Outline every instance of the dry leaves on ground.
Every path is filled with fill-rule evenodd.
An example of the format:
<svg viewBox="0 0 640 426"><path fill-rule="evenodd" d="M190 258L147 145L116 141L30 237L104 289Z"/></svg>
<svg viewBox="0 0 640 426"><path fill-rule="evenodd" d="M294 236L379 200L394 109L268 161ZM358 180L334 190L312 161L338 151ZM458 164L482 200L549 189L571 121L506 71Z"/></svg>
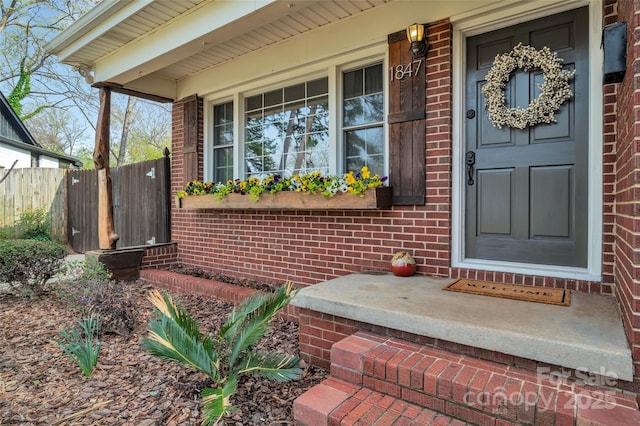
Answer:
<svg viewBox="0 0 640 426"><path fill-rule="evenodd" d="M133 425L137 426L164 425L200 425L199 392L207 384L206 377L172 362L151 357L142 350L141 344L152 309L146 297L151 287L135 282L126 285L137 312L138 320L135 330L129 336L107 335L101 337L102 347L96 368L91 378L83 377L79 369L62 351L53 340L63 328L71 328L79 317L51 294L35 299L24 298L7 293L0 293L0 425ZM277 383L246 375L239 384L239 392L232 399L239 409L226 421L226 425L278 425L293 424L292 408L294 399L327 376L327 371L309 365L300 381ZM204 333L214 334L232 309L232 304L198 296L174 294L174 298L197 319ZM298 354L298 324L276 319L272 325L273 332L266 336L261 344L265 349L282 351L292 354Z"/></svg>

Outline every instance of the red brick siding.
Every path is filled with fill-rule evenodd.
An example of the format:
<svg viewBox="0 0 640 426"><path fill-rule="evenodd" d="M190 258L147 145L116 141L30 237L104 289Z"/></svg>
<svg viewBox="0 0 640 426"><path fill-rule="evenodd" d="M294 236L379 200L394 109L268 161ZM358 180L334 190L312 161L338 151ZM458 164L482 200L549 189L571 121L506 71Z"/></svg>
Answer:
<svg viewBox="0 0 640 426"><path fill-rule="evenodd" d="M616 109L617 89L618 84L608 84L603 86L603 203L603 252L602 265L603 283L611 284L611 289L615 281L614 274L615 262L614 249L615 235L614 237L615 217L614 199L616 175L616 127L617 113ZM616 21L617 0L605 0L603 7L603 26L608 25Z"/></svg>
<svg viewBox="0 0 640 426"><path fill-rule="evenodd" d="M229 274L238 277L280 282L289 279L301 285L310 285L350 273L370 269L388 269L388 261L395 251L403 249L411 251L418 262L418 273L441 276L464 277L569 289L593 293L612 293L612 241L606 241L604 261L608 261L609 273L601 283L451 268L452 104L452 44L450 23L444 21L431 24L428 29L429 49L427 71L426 175L427 185L425 206L396 206L392 210L339 212L331 211L185 211L174 208L172 214L172 240L179 244L178 260L183 263ZM176 101L174 108L172 175L172 188L175 192L183 187L182 167L182 103ZM200 131L200 153L204 146ZM201 155L199 175L203 175ZM611 189L610 182L604 189Z"/></svg>
<svg viewBox="0 0 640 426"><path fill-rule="evenodd" d="M633 344L634 359L640 360L640 278L639 232L640 194L637 183L640 179L640 97L637 93L640 85L640 45L634 44L640 32L640 4L630 0L604 0L603 24L624 20L630 24L627 74L623 83L604 85L603 146L603 228L602 283L508 273L451 268L452 108L452 52L451 29L449 22L438 22L428 27L429 49L427 70L426 177L426 204L422 206L397 206L390 210L341 212L329 211L183 211L172 208L172 240L178 243L178 260L184 263L238 277L280 282L290 279L299 285L310 285L350 273L370 269L387 269L390 256L399 249L411 250L418 263L418 274L469 278L576 290L596 294L615 294L620 303L629 339ZM302 324L301 342L310 358L327 360L329 343L361 326L348 320L331 320L327 330L320 331L309 316L308 323ZM184 185L182 171L182 103L175 102L173 113L172 191L180 190ZM199 175L203 175L201 155ZM635 371L640 377L640 362ZM204 144L200 137L200 153Z"/></svg>
<svg viewBox="0 0 640 426"><path fill-rule="evenodd" d="M141 269L155 268L156 269L166 269L177 262L177 244L173 243L152 246L145 249L141 265Z"/></svg>
<svg viewBox="0 0 640 426"><path fill-rule="evenodd" d="M420 219L426 226L426 230L421 239L428 242L427 250L422 256L427 267L423 273L442 276L449 276L451 255L451 201L452 159L452 35L450 22L439 22L429 26L427 33L429 45L426 78L427 93L426 150L427 162L426 185L427 189L426 202L423 212L426 216Z"/></svg>
<svg viewBox="0 0 640 426"><path fill-rule="evenodd" d="M607 112L616 116L617 120L612 120L605 129L612 133L610 145L611 156L615 161L612 166L613 179L610 185L614 188L610 196L613 212L612 244L614 249L614 278L616 285L616 295L620 304L628 338L631 343L635 364L635 374L640 384L640 305L638 301L640 296L640 220L640 189L638 185L640 181L640 99L638 95L640 87L640 46L637 41L640 30L640 3L636 1L622 0L618 2L606 0L604 8L604 25L618 21L628 22L627 69L624 80L620 83L605 86L605 95L611 102L605 106Z"/></svg>

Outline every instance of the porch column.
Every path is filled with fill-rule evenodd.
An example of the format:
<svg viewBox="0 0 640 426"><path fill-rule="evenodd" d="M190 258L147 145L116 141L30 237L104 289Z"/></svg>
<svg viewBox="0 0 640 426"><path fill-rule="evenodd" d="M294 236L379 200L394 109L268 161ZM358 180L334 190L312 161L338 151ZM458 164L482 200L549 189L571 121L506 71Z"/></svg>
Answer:
<svg viewBox="0 0 640 426"><path fill-rule="evenodd" d="M116 243L119 238L118 234L114 230L111 182L109 164L110 142L110 96L111 90L107 87L100 87L100 109L96 129L96 139L93 157L94 164L98 174L98 224L99 248L102 250L112 250L116 248Z"/></svg>

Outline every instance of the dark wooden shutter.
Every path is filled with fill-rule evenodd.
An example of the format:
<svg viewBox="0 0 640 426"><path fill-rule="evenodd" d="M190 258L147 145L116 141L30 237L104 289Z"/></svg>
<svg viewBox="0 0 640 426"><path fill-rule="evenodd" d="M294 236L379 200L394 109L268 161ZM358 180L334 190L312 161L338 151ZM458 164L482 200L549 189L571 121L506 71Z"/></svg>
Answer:
<svg viewBox="0 0 640 426"><path fill-rule="evenodd" d="M184 131L183 152L184 177L185 183L190 181L199 179L198 167L199 125L199 118L198 113L199 109L199 99L197 94L184 99L183 110L183 127Z"/></svg>
<svg viewBox="0 0 640 426"><path fill-rule="evenodd" d="M424 205L425 201L426 177L425 121L426 113L426 84L425 71L427 63L426 57L414 60L409 51L410 46L404 31L388 35L390 76L389 93L389 114L388 118L389 132L389 162L390 166L389 177L390 184L393 188L393 205Z"/></svg>

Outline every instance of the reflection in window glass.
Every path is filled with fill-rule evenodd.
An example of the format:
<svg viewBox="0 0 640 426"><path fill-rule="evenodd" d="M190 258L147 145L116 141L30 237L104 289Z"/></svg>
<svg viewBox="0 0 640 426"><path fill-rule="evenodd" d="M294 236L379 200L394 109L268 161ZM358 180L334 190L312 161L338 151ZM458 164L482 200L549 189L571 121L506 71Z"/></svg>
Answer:
<svg viewBox="0 0 640 426"><path fill-rule="evenodd" d="M225 182L230 179L233 179L233 143L234 139L233 130L233 102L229 102L213 106L213 180L216 182Z"/></svg>
<svg viewBox="0 0 640 426"><path fill-rule="evenodd" d="M319 79L252 96L245 99L245 140L244 151L246 167L245 177L272 174L287 176L297 173L301 174L318 171L324 174L328 173L329 132L328 111L328 78Z"/></svg>
<svg viewBox="0 0 640 426"><path fill-rule="evenodd" d="M383 132L384 110L383 75L382 64L374 65L343 73L343 129L347 170L359 171L364 165L368 167L372 173L384 174L384 136Z"/></svg>

